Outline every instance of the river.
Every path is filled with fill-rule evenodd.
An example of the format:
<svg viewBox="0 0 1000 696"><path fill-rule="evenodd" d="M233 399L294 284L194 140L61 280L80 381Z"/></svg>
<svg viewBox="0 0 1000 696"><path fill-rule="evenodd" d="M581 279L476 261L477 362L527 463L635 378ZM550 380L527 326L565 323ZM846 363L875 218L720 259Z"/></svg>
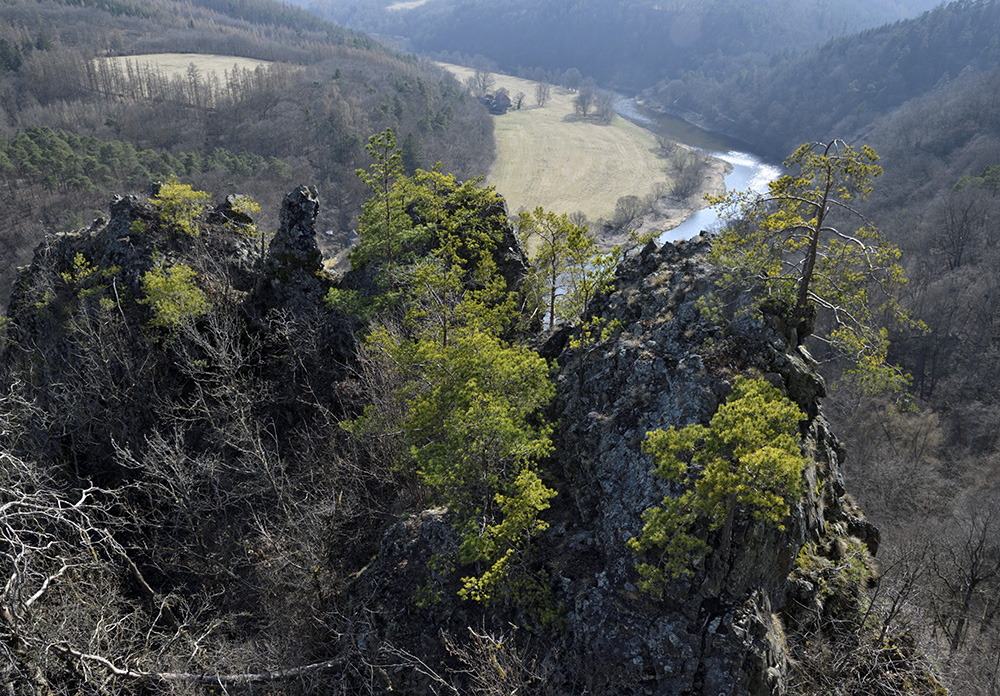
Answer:
<svg viewBox="0 0 1000 696"><path fill-rule="evenodd" d="M620 96L615 103L615 109L620 116L660 136L688 145L731 164L732 172L726 176L725 183L728 190L740 190L750 188L758 192L766 191L767 184L782 174L780 165L748 151L745 144L699 128L681 119L656 113L645 109L633 99ZM713 208L705 208L695 213L679 225L659 235L658 242L674 241L695 236L703 230L713 229L720 219Z"/></svg>

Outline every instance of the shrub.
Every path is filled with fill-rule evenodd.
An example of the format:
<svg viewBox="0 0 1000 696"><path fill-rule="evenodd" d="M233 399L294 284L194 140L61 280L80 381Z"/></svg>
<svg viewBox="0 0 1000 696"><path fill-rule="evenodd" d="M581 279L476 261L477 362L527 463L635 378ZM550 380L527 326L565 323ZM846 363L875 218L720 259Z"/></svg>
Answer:
<svg viewBox="0 0 1000 696"><path fill-rule="evenodd" d="M208 192L196 191L189 185L180 183L172 176L168 181L162 184L157 194L148 201L159 210L162 222L172 230L193 236L198 236L200 232L196 220L205 205L210 201L211 196Z"/></svg>
<svg viewBox="0 0 1000 696"><path fill-rule="evenodd" d="M726 403L717 410L708 427L696 424L677 430L673 428L648 433L642 450L653 457L656 475L687 488L679 497L665 497L661 506L647 509L643 515L645 524L640 535L629 540L628 545L636 553L654 555L655 560L638 564L642 589L660 596L668 580L692 574L691 566L712 551L712 547L696 533L699 528L722 532L719 549L723 556L728 554L734 517L739 510L747 512L756 520L780 529L790 512L790 502L800 496L803 490L802 473L805 462L799 447L798 422L805 418L799 408L765 380L739 377Z"/></svg>
<svg viewBox="0 0 1000 696"><path fill-rule="evenodd" d="M167 268L157 267L144 274L142 281L142 287L146 297L141 302L150 306L153 313L152 325L161 328L174 329L184 321L196 318L206 313L208 305L207 295L195 284L196 272L190 267L182 263Z"/></svg>

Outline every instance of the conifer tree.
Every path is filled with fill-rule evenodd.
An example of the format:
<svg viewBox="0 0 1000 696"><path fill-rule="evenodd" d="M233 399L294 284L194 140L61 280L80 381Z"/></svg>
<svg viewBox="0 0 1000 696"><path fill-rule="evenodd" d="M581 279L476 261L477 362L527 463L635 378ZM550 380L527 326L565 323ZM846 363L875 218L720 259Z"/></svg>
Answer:
<svg viewBox="0 0 1000 696"><path fill-rule="evenodd" d="M750 292L752 309L764 303L787 308L799 342L812 333L816 311L826 313L833 328L819 338L831 344L855 363L855 372L867 388L899 391L906 383L906 377L887 362L888 334L883 318L900 325L919 328L923 325L912 320L898 302L898 291L907 281L899 260L900 250L886 239L854 203L865 200L872 189L872 182L882 171L875 151L867 146L857 149L839 140L801 145L784 163L790 172L770 183L767 192L739 191L708 197L709 201L720 208L720 215L727 223L714 239L711 257L723 270L723 285Z"/></svg>
<svg viewBox="0 0 1000 696"><path fill-rule="evenodd" d="M790 512L790 503L801 495L804 460L799 447L798 422L804 418L801 410L765 380L739 377L727 402L719 408L708 427L697 424L648 433L642 449L654 459L654 472L663 479L684 486L684 492L676 497L666 496L660 506L647 509L643 515L645 523L641 534L629 540L628 546L647 559L638 565L644 589L659 596L669 579L691 575L693 564L713 551L703 532L721 532L717 551L723 560L728 556L735 519L739 513L781 530Z"/></svg>

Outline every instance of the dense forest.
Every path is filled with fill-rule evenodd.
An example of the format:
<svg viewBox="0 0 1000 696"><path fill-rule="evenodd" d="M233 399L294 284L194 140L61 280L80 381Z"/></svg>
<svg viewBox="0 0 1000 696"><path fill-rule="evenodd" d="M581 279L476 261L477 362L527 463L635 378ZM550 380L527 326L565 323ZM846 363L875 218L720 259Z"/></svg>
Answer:
<svg viewBox="0 0 1000 696"><path fill-rule="evenodd" d="M998 349L995 298L997 188L994 183L999 146L1000 107L995 98L1000 73L994 70L981 74L968 74L907 103L878 122L865 139L878 149L885 170L866 211L901 248L910 279L904 303L927 324L929 331L894 334L890 353L913 377L911 392L920 412L901 415L882 401L863 398L846 389L834 397L835 412L851 455L846 467L850 487L883 531L885 563L897 570L886 575L892 581L916 583L911 600L927 638L957 674L956 693L990 693L997 683L996 658L999 642L995 622L1000 523L997 513L997 376L994 357Z"/></svg>
<svg viewBox="0 0 1000 696"><path fill-rule="evenodd" d="M430 68L304 12L274 3L6 3L0 10L2 148L0 193L7 208L20 213L3 221L4 260L0 286L9 289L13 270L49 230L69 230L90 222L104 199L117 192L141 189L153 180L175 174L213 192L239 191L256 197L273 217L283 189L295 181L312 181L323 189L326 202L322 225L333 245L347 243L366 191L353 172L367 157L363 146L369 134L391 125L399 133L409 170L440 162L451 171L469 177L484 171L492 159L491 123L454 82ZM234 55L234 65L222 75L201 74L195 65L174 79L138 62L117 67L98 58L156 52L193 52ZM270 67L253 70L235 65L238 56L276 62ZM265 222L272 230L277 221L269 216Z"/></svg>
<svg viewBox="0 0 1000 696"><path fill-rule="evenodd" d="M557 84L568 70L595 78L605 87L635 92L656 83L693 74L719 79L759 64L762 68L835 37L901 19L936 5L929 1L831 2L824 0L790 3L763 1L750 3L727 0L704 2L632 0L608 3L598 0L564 0L542 3L519 0L485 3L461 0L436 0L406 9L392 9L393 2L315 1L303 4L319 14L342 24L391 39L407 50L438 55L467 65L469 57L483 56L506 72L542 76Z"/></svg>

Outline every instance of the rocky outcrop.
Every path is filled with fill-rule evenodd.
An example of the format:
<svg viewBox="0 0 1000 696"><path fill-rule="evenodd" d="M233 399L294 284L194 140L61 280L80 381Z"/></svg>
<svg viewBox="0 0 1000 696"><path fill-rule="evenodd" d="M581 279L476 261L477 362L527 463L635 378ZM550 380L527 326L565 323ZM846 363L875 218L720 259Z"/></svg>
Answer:
<svg viewBox="0 0 1000 696"><path fill-rule="evenodd" d="M803 544L821 539L830 524L839 525L844 534L862 534L874 548L878 535L845 500L839 467L842 452L817 403L826 390L810 356L770 322L743 318L726 330L704 317L697 302L713 285L713 269L703 260L709 241L704 237L687 242L647 247L623 265L614 291L598 311L608 320L621 322L622 330L613 340L564 351L557 358L560 366L557 451L553 471L559 478L561 520L550 539L559 549L549 560L566 613L567 631L562 652L575 657L564 669L587 673L595 693L728 694L774 695L784 692L787 657L782 625L785 615L799 610L789 598L797 589L790 577ZM672 491L651 473L652 461L639 450L648 430L707 422L728 393L738 374L765 377L778 386L811 417L802 427L808 464L806 493L783 532L744 521L736 529L731 553L724 565L710 556L690 580L676 581L666 601L655 601L636 589L635 558L625 543L642 530L641 512Z"/></svg>
<svg viewBox="0 0 1000 696"><path fill-rule="evenodd" d="M286 307L294 311L308 311L319 305L329 285L320 278L323 274L322 256L315 238L315 222L319 208L318 193L314 187L300 186L284 197L279 216L279 227L269 245L268 252L258 283L256 294L266 305Z"/></svg>
<svg viewBox="0 0 1000 696"><path fill-rule="evenodd" d="M310 638L312 650L330 663L342 677L355 670L370 692L439 693L474 683L473 673L495 677L493 693L774 696L790 693L802 670L802 637L822 630L826 615L842 626L853 621L879 535L847 499L841 479L842 449L828 426L820 404L826 388L808 351L798 346L798 329L766 313L718 323L702 310L704 296L715 288L715 271L705 260L708 238L643 248L620 265L614 287L594 308L613 330L606 339L583 340L571 327L552 335L540 351L553 361L558 394L547 417L557 425L552 456L539 466L546 483L559 493L543 516L550 525L525 558L525 566L551 590L543 601L551 623L536 621L515 601L490 605L460 600L457 591L468 568L456 567L460 540L447 509L419 510L426 499L416 478L345 439L338 424L362 411L364 381L351 371L357 335L345 319L321 302L332 282L323 271L313 229L319 202L315 190L301 186L287 195L267 254L233 198L203 217L199 236L172 232L144 197L116 198L108 222L47 240L18 280L1 368L29 377L18 382L44 410L45 421L18 445L84 475L133 481L137 469L116 467L121 443L144 448L149 434L184 430L192 461L238 461L231 482L240 495L270 495L256 458L237 459L261 444L253 422L268 423L268 451L301 486L303 505L319 504L301 538L315 560L287 564L309 577L299 596L318 603L294 632L326 628ZM767 379L803 409L804 492L782 530L756 524L747 516L734 525L728 554L710 555L657 600L641 591L628 539L641 532L643 511L678 490L655 476L641 448L648 430L708 422L741 374ZM141 278L154 264L190 265L213 309L170 334L151 327ZM508 224L497 250L497 266L514 286L528 269ZM247 502L245 530L254 529L263 508ZM345 277L374 292L373 270ZM144 527L133 531L143 548L161 549ZM235 540L236 558L249 559L250 541ZM241 595L243 578L232 575L229 596ZM282 501L283 515L300 503L298 493ZM499 208L489 207L483 219L499 220ZM325 563L332 569L329 587L320 576ZM212 417L191 417L192 402ZM271 547L259 561L271 573ZM332 478L334 483L314 496L313 488ZM48 423L59 424L61 437L47 431ZM894 667L905 661L893 646Z"/></svg>
<svg viewBox="0 0 1000 696"><path fill-rule="evenodd" d="M714 286L714 270L705 260L709 242L705 237L666 246L649 245L621 265L615 287L602 301L597 313L622 327L611 339L581 346L567 339L571 329L551 337L542 350L558 362L558 395L551 418L559 422L553 455L544 468L550 484L560 492L547 518L552 525L537 545L536 558L550 578L562 616L560 630L542 629L530 659L538 675L537 694L670 694L773 696L788 693L790 648L784 628L834 598L821 595L817 586L796 576L802 547L816 548L836 538L877 547L877 533L845 497L840 474L841 449L818 405L826 388L811 357L780 324L765 317L739 319L725 328L705 317L698 303ZM780 388L809 415L801 427L807 457L806 490L782 532L744 519L735 525L731 549L724 562L710 555L689 579L676 580L663 600L654 599L637 588L636 558L625 543L642 530L642 512L675 490L652 474L652 462L640 449L648 430L708 421L728 395L737 375L763 377ZM395 526L384 541L371 588L388 605L401 595L413 595L432 575L425 559L446 550L442 512L419 515ZM473 624L504 626L512 617L488 609L476 619L477 608L456 600L453 587L432 607L393 617L392 634L419 640L427 656L447 657L435 637L420 628L429 622L454 636Z"/></svg>

